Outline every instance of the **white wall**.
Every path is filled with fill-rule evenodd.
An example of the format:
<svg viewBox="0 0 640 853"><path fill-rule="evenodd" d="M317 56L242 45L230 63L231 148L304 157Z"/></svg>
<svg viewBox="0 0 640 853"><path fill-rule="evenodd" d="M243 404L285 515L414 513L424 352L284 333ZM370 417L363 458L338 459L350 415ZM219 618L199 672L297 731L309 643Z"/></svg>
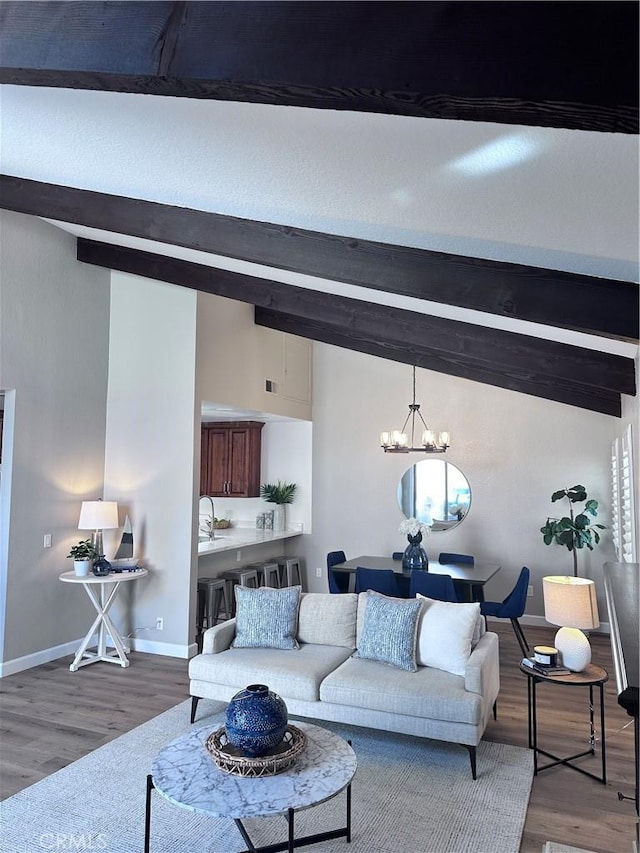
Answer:
<svg viewBox="0 0 640 853"><path fill-rule="evenodd" d="M417 401L430 428L451 430L453 443L446 457L466 474L472 489L472 507L465 521L453 530L433 534L423 543L431 560L442 550L474 554L478 560L500 563L503 570L487 585L487 597L501 599L510 590L523 564L531 569L535 595L528 602L527 614L543 614L541 579L544 574L572 574L572 557L565 548L544 545L539 529L553 509L550 499L553 491L582 482L602 507L598 520L610 526L609 452L612 438L620 428L619 419L428 371L417 370ZM379 446L379 431L401 423L411 399L411 367L317 343L314 348L313 536L302 540L311 589L326 589L326 552L343 548L349 558L364 554L389 554L406 546L405 538L396 531L402 516L395 495L400 476L415 458L384 454ZM580 552L579 572L600 582L602 562L614 558L610 535L605 530L602 544L593 552ZM322 567L322 582L315 578L315 568ZM601 594L601 614L606 612Z"/></svg>
<svg viewBox="0 0 640 853"><path fill-rule="evenodd" d="M195 402L195 355L197 294L193 291L120 273L112 273L110 347L105 472L105 497L118 501L122 516L128 510L133 525L135 556L142 556L151 573L149 577L128 585L115 619L124 635L134 631L134 648L187 657L187 647L195 639L195 621L191 574L195 562L193 536L193 511L195 434L199 434L199 408ZM164 631L154 630L157 616L164 618ZM131 605L132 619L124 620L125 604Z"/></svg>
<svg viewBox="0 0 640 853"><path fill-rule="evenodd" d="M14 419L7 405L2 492L0 567L3 591L0 624L2 675L73 652L88 628L93 612L81 588L59 583L58 574L73 568L66 556L71 545L86 535L77 529L81 500L102 497L108 352L109 272L75 262L76 242L73 237L35 218L1 211L0 312L0 388L13 391L7 398L14 406ZM52 549L43 549L43 534L52 533Z"/></svg>

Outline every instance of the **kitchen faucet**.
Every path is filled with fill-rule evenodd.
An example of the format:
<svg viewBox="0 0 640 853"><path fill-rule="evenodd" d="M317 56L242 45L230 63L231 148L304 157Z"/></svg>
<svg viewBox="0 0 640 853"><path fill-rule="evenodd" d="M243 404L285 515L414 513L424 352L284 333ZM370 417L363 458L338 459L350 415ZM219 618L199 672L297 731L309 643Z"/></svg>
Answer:
<svg viewBox="0 0 640 853"><path fill-rule="evenodd" d="M209 534L209 539L214 541L215 537L215 533L214 522L215 517L214 510L214 502L212 497L208 495L201 495L199 500L201 501L204 499L210 501L211 507L211 516Z"/></svg>

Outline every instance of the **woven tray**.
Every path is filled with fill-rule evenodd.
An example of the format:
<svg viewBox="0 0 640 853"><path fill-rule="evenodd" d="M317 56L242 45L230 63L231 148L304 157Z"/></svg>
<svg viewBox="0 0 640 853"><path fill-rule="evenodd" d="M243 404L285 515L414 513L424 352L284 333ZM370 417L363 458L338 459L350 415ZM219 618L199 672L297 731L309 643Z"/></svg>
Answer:
<svg viewBox="0 0 640 853"><path fill-rule="evenodd" d="M219 768L228 773L245 777L259 777L273 775L284 771L294 764L301 752L305 749L307 739L303 731L292 725L288 725L281 743L269 753L260 757L248 757L244 755L235 747L228 742L224 727L219 728L207 737L206 748Z"/></svg>

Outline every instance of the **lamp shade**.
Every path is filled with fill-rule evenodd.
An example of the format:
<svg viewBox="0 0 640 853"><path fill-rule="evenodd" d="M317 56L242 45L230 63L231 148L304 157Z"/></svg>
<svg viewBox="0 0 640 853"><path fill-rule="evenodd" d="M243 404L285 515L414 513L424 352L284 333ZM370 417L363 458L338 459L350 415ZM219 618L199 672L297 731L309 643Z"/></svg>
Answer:
<svg viewBox="0 0 640 853"><path fill-rule="evenodd" d="M545 614L545 619L550 623L567 628L592 629L600 627L595 584L592 580L567 576L549 576L543 578L543 591Z"/></svg>
<svg viewBox="0 0 640 853"><path fill-rule="evenodd" d="M96 501L83 501L81 507L81 511L78 525L78 529L94 530L111 529L119 527L118 516L118 506L116 501L104 501L98 500Z"/></svg>

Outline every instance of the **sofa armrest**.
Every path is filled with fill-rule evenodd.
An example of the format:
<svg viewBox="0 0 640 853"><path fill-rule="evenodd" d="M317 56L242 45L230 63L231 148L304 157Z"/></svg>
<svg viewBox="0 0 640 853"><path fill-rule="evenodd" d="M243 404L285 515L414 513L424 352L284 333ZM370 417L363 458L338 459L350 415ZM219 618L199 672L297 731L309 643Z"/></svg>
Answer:
<svg viewBox="0 0 640 853"><path fill-rule="evenodd" d="M473 650L468 660L465 675L465 690L476 693L494 701L498 694L500 684L499 675L499 638L497 633L487 631L481 638Z"/></svg>
<svg viewBox="0 0 640 853"><path fill-rule="evenodd" d="M235 630L236 620L233 618L217 625L213 626L205 631L203 635L203 643L202 652L205 654L213 654L222 652L230 648L235 636Z"/></svg>

